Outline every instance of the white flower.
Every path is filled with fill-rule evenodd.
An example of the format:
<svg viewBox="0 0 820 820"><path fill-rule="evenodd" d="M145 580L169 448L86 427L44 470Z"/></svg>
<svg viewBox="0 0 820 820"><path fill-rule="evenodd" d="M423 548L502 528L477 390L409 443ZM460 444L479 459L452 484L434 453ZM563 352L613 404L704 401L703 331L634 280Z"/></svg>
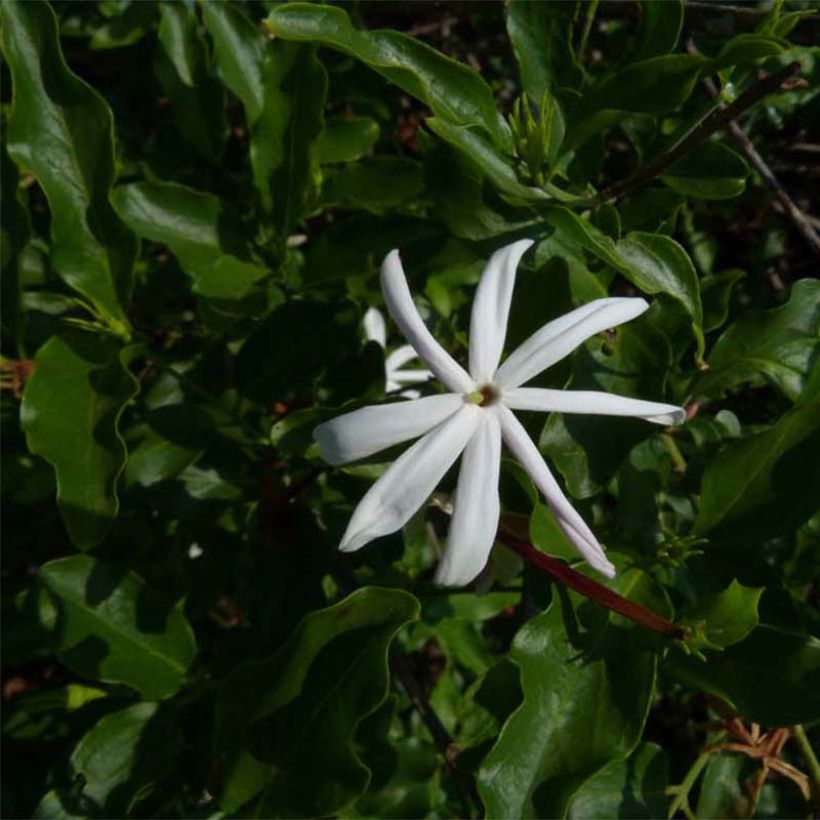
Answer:
<svg viewBox="0 0 820 820"><path fill-rule="evenodd" d="M446 550L435 577L438 584L461 585L471 582L485 566L496 535L500 512L498 487L502 439L527 472L550 507L561 529L583 558L604 575L614 578L615 570L589 527L567 500L531 438L513 413L512 409L632 416L665 425L680 423L686 415L681 407L589 391L563 391L520 386L563 358L591 336L635 318L649 307L641 298L607 298L595 300L541 327L500 365L517 264L533 242L524 239L495 252L485 268L472 305L468 373L435 340L416 311L396 249L382 262L381 283L388 310L416 353L450 392L403 402L363 408L318 426L313 434L325 459L335 465L351 462L410 439L422 437L389 466L356 507L339 547L343 551L355 551L374 539L400 529L427 500L443 476L463 452Z"/></svg>
<svg viewBox="0 0 820 820"><path fill-rule="evenodd" d="M427 369L408 369L404 366L417 357L416 352L411 345L403 345L385 357L385 392L390 393L396 392L406 398L418 398L421 394L416 390L402 390L406 385L423 383L429 381L433 374ZM363 321L366 338L370 341L374 341L386 350L386 327L384 318L381 312L375 307L371 307L366 311Z"/></svg>

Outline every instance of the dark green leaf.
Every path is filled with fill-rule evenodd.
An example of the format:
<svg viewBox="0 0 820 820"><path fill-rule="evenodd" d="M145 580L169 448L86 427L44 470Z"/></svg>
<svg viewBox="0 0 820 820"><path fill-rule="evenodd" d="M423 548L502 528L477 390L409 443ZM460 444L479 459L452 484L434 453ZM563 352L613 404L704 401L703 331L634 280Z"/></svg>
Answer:
<svg viewBox="0 0 820 820"><path fill-rule="evenodd" d="M2 311L2 328L3 350L17 351L21 341L22 328L21 299L20 254L29 238L30 224L28 213L19 198L19 174L16 167L9 157L5 143L0 146L0 172L3 182L0 192L2 199L0 207L0 307Z"/></svg>
<svg viewBox="0 0 820 820"><path fill-rule="evenodd" d="M420 41L393 31L359 31L354 28L346 12L340 8L302 3L289 3L277 7L268 18L267 24L276 36L287 39L317 42L343 51L355 57L430 107L435 115L457 126L476 126L482 129L500 149L511 153L512 147L509 129L497 109L491 91L478 74L468 67L448 58Z"/></svg>
<svg viewBox="0 0 820 820"><path fill-rule="evenodd" d="M159 79L172 102L179 129L193 148L207 159L216 160L222 151L226 128L224 112L224 94L216 78L211 74L206 43L198 31L199 25L194 9L182 3L162 3L160 7L159 41L161 46L156 55L155 68Z"/></svg>
<svg viewBox="0 0 820 820"><path fill-rule="evenodd" d="M180 265L193 280L193 290L206 298L229 301L236 301L248 295L270 272L251 259L247 242L239 219L229 206L217 197L176 184L143 182L120 186L113 193L112 200L123 220L140 236L166 245L178 259Z"/></svg>
<svg viewBox="0 0 820 820"><path fill-rule="evenodd" d="M130 813L133 806L153 790L155 779L165 773L173 740L167 730L163 732L158 715L158 703L143 702L106 715L82 738L73 751L70 760L74 773L83 777L82 798L107 816L124 816Z"/></svg>
<svg viewBox="0 0 820 820"><path fill-rule="evenodd" d="M807 520L817 509L816 489L820 483L820 391L806 389L807 394L795 408L785 414L768 430L730 444L706 467L701 486L701 503L694 530L699 533L709 533L715 544L726 542L739 543L751 538L757 541L794 529ZM820 366L815 371L820 376Z"/></svg>
<svg viewBox="0 0 820 820"><path fill-rule="evenodd" d="M349 207L367 210L377 214L397 209L422 193L425 185L422 164L406 158L385 156L372 158L340 169L329 177L325 186L324 198L332 202L338 202Z"/></svg>
<svg viewBox="0 0 820 820"><path fill-rule="evenodd" d="M741 317L722 335L708 357L709 370L700 377L694 386L693 393L698 396L718 398L728 389L747 382L757 382L764 378L771 382L792 400L800 394L807 375L820 347L820 281L805 279L795 283L787 303L778 308Z"/></svg>
<svg viewBox="0 0 820 820"><path fill-rule="evenodd" d="M684 195L702 199L713 200L727 199L739 196L745 190L745 181L748 174L748 167L741 156L720 142L709 142L687 155L667 169L660 177L670 188Z"/></svg>
<svg viewBox="0 0 820 820"><path fill-rule="evenodd" d="M483 762L479 775L479 790L489 817L561 817L579 786L608 763L627 756L639 740L654 688L656 658L638 629L615 623L591 603L581 603L573 594L556 595L548 610L528 622L517 634L510 655L520 669L524 701L506 722L496 743ZM656 596L647 577L636 570L619 575L618 592L642 603Z"/></svg>
<svg viewBox="0 0 820 820"><path fill-rule="evenodd" d="M90 556L78 555L49 562L40 569L41 578L56 598L61 610L57 628L58 653L64 663L86 677L107 682L128 684L148 699L168 698L181 688L196 650L193 633L179 605L169 605L150 589L141 578L123 565L94 559Z"/></svg>
<svg viewBox="0 0 820 820"><path fill-rule="evenodd" d="M675 650L668 656L666 667L674 676L687 685L723 698L747 719L769 726L784 726L813 721L820 715L820 641L813 637L796 634L761 625L752 631L746 639L719 653L709 653L708 661Z"/></svg>
<svg viewBox="0 0 820 820"><path fill-rule="evenodd" d="M744 755L716 754L711 756L704 772L697 803L696 817L738 817L742 815L748 799L744 793L743 786L742 772L746 759Z"/></svg>
<svg viewBox="0 0 820 820"><path fill-rule="evenodd" d="M323 131L317 140L314 147L316 160L321 164L327 164L351 162L361 158L368 154L379 137L379 127L376 121L368 117L349 117L337 116L327 120Z"/></svg>
<svg viewBox="0 0 820 820"><path fill-rule="evenodd" d="M246 663L234 672L222 685L217 710L217 745L228 758L221 804L231 814L265 788L263 814L322 816L338 812L365 791L370 775L351 744L358 724L384 701L388 691L387 650L398 628L418 616L418 602L406 592L372 587L361 589L334 606L308 614L280 652L264 660ZM249 739L254 751L241 749Z"/></svg>
<svg viewBox="0 0 820 820"><path fill-rule="evenodd" d="M21 421L30 450L46 459L54 468L57 480L57 500L68 532L74 544L81 549L93 548L103 539L118 511L117 482L125 465L126 447L119 433L119 419L127 402L137 393L138 385L125 366L130 354L113 338L82 331L66 331L49 339L38 351L33 375L26 385L21 410Z"/></svg>
<svg viewBox="0 0 820 820"><path fill-rule="evenodd" d="M127 334L126 308L130 299L136 241L112 209L107 196L114 178L113 131L111 111L99 94L69 70L62 56L55 17L46 2L33 1L2 4L2 46L12 77L14 98L6 133L9 154L21 168L34 174L48 199L51 213L52 265L68 284L92 302L97 312L118 334Z"/></svg>
<svg viewBox="0 0 820 820"><path fill-rule="evenodd" d="M706 277L701 280L701 290L704 314L704 331L710 331L715 330L725 324L729 314L730 302L734 288L738 281L745 276L745 272L738 269L730 269Z"/></svg>
<svg viewBox="0 0 820 820"><path fill-rule="evenodd" d="M724 649L743 640L758 624L758 605L763 588L747 587L734 580L727 588L700 607L687 621L695 626L699 637L705 640L704 646L717 649Z"/></svg>
<svg viewBox="0 0 820 820"><path fill-rule="evenodd" d="M640 61L670 53L675 50L683 23L684 5L683 0L641 0L641 19L636 36L634 50L629 56L634 61Z"/></svg>
<svg viewBox="0 0 820 820"><path fill-rule="evenodd" d="M578 4L573 2L551 3L513 0L507 6L507 31L518 62L523 89L534 102L540 100L545 91L558 94L562 88L578 89L584 80L584 73L576 58L572 45L572 27Z"/></svg>
<svg viewBox="0 0 820 820"><path fill-rule="evenodd" d="M665 816L668 802L665 792L668 779L668 761L665 752L656 744L646 743L640 745L629 758L611 763L602 769L585 783L574 796L567 811L568 820L593 820L599 818L621 818L629 820L660 818Z"/></svg>
<svg viewBox="0 0 820 820"><path fill-rule="evenodd" d="M546 217L561 233L593 254L622 274L640 289L649 294L666 293L681 303L691 318L693 332L697 342L698 355L702 355L704 343L702 327L703 319L698 279L690 258L679 244L670 238L662 235L640 232L629 233L623 240L615 242L589 223L565 208L551 207Z"/></svg>

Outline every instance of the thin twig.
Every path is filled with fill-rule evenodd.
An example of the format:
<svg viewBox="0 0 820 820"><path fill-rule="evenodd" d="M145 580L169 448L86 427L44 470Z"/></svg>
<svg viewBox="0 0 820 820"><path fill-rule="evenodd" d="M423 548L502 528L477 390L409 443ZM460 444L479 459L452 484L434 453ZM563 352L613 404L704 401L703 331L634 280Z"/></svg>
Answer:
<svg viewBox="0 0 820 820"><path fill-rule="evenodd" d="M652 161L638 168L636 172L626 179L616 183L603 191L596 197L596 201L612 203L629 193L640 188L658 176L677 161L703 144L715 133L723 128L733 119L766 96L776 91L800 70L801 64L796 61L791 63L776 73L759 80L727 106L716 108L667 151Z"/></svg>
<svg viewBox="0 0 820 820"><path fill-rule="evenodd" d="M573 569L566 563L541 552L528 542L500 531L497 535L498 541L517 553L535 568L550 575L563 584L602 606L668 638L683 640L687 634L684 628L624 597Z"/></svg>
<svg viewBox="0 0 820 820"><path fill-rule="evenodd" d="M772 189L775 196L798 230L816 254L820 255L820 237L815 230L806 214L795 204L774 173L756 149L751 141L734 119L728 121L728 129L733 138L745 154L750 162L764 180ZM704 84L710 95L714 98L718 98L718 90L710 78L704 78Z"/></svg>
<svg viewBox="0 0 820 820"><path fill-rule="evenodd" d="M482 805L474 784L472 777L457 767L456 760L459 750L455 742L431 706L423 691L410 658L398 652L392 652L390 656L390 667L405 691L412 705L419 715L427 728L448 769L453 776L461 796L463 813L467 817L472 816L471 805L475 805L480 816L483 810Z"/></svg>
<svg viewBox="0 0 820 820"><path fill-rule="evenodd" d="M793 728L793 735L800 749L808 770L811 782L811 790L813 799L816 807L820 808L820 764L805 731L804 727L800 724L796 724Z"/></svg>

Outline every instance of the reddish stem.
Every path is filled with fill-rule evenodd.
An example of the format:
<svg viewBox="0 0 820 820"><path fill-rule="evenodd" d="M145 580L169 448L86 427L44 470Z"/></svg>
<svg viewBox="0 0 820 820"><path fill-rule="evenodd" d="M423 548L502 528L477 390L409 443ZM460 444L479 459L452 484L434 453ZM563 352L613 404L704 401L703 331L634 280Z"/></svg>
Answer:
<svg viewBox="0 0 820 820"><path fill-rule="evenodd" d="M684 628L624 597L573 569L563 561L549 556L539 551L530 543L500 531L497 536L497 540L518 554L537 569L548 574L563 584L600 605L668 638L683 639L687 636Z"/></svg>

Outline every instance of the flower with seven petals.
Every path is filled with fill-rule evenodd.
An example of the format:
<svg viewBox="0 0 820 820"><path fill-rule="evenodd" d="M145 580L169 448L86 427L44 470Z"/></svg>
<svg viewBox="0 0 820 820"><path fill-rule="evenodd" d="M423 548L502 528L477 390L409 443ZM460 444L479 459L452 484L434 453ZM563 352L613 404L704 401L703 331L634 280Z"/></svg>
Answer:
<svg viewBox="0 0 820 820"><path fill-rule="evenodd" d="M431 335L413 303L397 250L390 251L381 268L381 284L388 311L418 356L449 392L410 400L359 409L318 426L313 434L326 461L336 465L355 461L402 442L418 438L378 479L355 509L339 547L343 551L355 551L376 538L399 530L426 501L449 468L462 456L446 549L436 574L438 584L463 585L473 580L485 566L495 539L500 513L498 488L502 440L519 461L545 499L566 537L589 564L609 578L616 572L593 533L566 498L530 436L512 411L517 410L633 416L664 425L679 424L686 415L681 407L591 391L565 391L522 386L596 334L637 317L649 307L642 298L601 298L545 324L500 364L517 266L533 242L522 239L495 252L484 269L472 306L468 371L456 362Z"/></svg>

